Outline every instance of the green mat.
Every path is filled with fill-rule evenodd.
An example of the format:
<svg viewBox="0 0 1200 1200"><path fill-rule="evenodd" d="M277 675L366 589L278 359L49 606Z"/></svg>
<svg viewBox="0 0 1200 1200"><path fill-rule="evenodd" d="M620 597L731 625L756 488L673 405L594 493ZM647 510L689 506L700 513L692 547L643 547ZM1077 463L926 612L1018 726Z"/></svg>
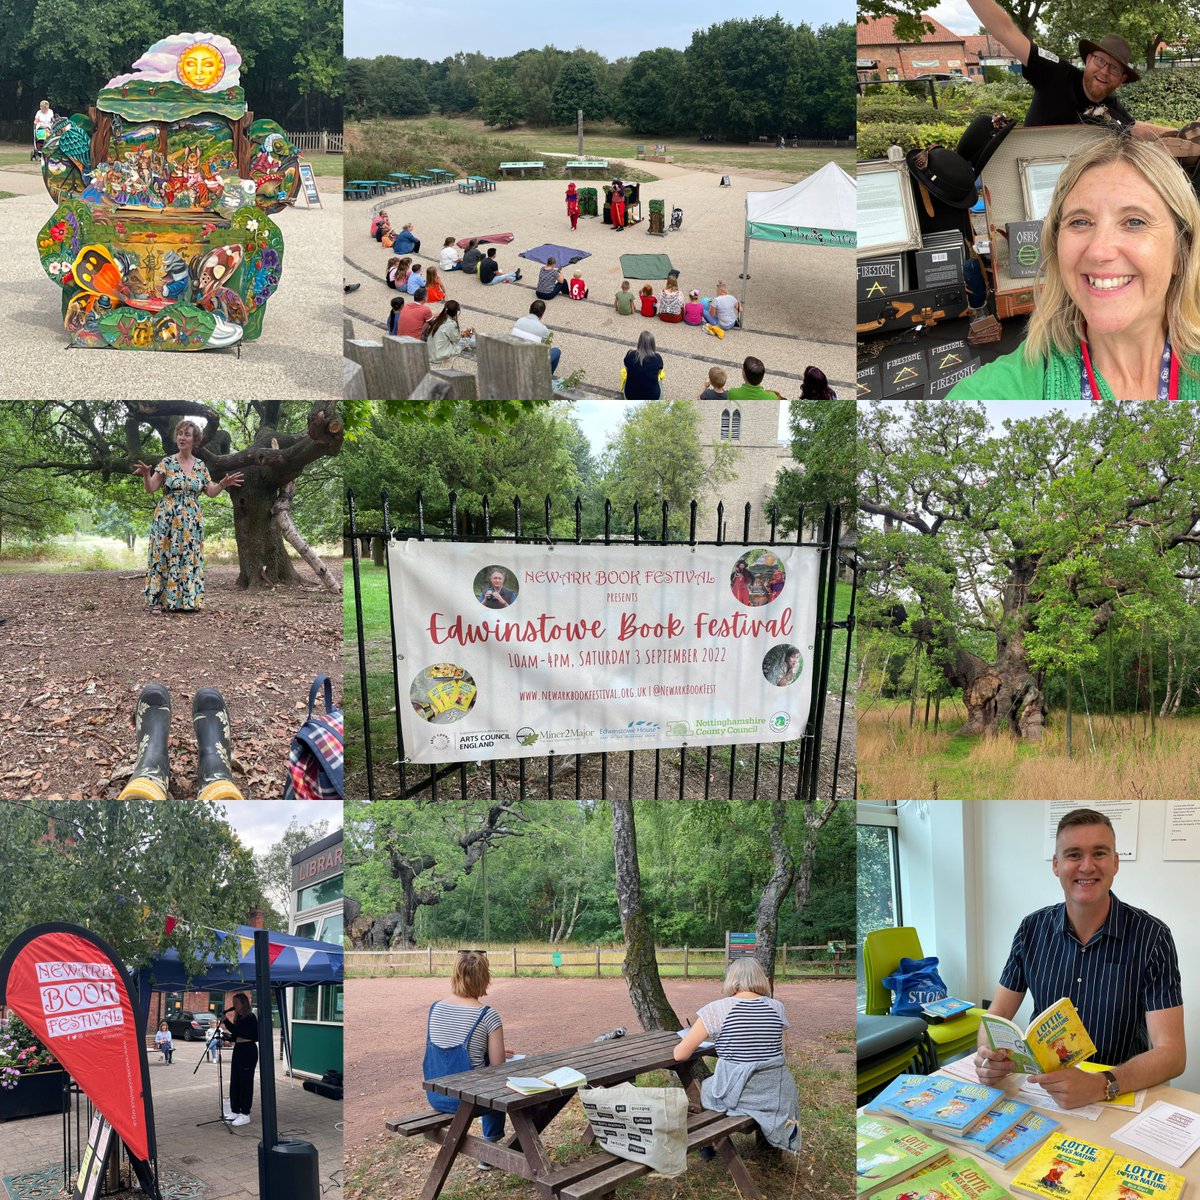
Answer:
<svg viewBox="0 0 1200 1200"><path fill-rule="evenodd" d="M665 280L673 268L668 255L664 254L621 254L620 260L624 277L631 279Z"/></svg>

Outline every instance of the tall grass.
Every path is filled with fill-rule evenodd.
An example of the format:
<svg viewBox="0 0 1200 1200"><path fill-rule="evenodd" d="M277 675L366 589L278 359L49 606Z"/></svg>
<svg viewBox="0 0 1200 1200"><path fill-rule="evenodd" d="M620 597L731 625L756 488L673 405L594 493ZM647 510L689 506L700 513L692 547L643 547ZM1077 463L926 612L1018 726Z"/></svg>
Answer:
<svg viewBox="0 0 1200 1200"><path fill-rule="evenodd" d="M1139 715L1093 716L1091 721L1077 713L1073 723L1073 754L1067 755L1064 715L1054 711L1040 744L1027 745L1009 736L969 737L955 733L965 715L961 707L942 705L942 728L936 733L922 728L922 709L913 728L908 727L908 703L886 710L877 707L859 714L857 736L862 798L871 800L928 799L1170 799L1200 797L1200 717L1180 717L1158 721L1156 735L1151 738L1147 720Z"/></svg>

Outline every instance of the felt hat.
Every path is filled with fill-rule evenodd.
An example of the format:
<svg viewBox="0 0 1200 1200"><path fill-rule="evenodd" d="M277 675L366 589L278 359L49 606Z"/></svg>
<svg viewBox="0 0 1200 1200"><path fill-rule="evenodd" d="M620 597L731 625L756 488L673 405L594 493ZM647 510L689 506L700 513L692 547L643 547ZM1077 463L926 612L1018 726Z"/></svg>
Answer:
<svg viewBox="0 0 1200 1200"><path fill-rule="evenodd" d="M966 209L972 207L978 199L978 193L974 185L975 176L971 164L954 152L939 145L925 149L908 151L906 161L911 175L928 190L930 194L951 207Z"/></svg>
<svg viewBox="0 0 1200 1200"><path fill-rule="evenodd" d="M980 175L992 155L1017 122L1001 113L993 114L984 113L977 116L970 122L957 144L955 152L969 163L976 177Z"/></svg>
<svg viewBox="0 0 1200 1200"><path fill-rule="evenodd" d="M1079 43L1080 58L1085 61L1095 51L1103 52L1117 61L1127 75L1129 83L1140 80L1140 73L1130 65L1131 49L1129 44L1123 37L1113 34L1107 34L1097 43L1082 38Z"/></svg>

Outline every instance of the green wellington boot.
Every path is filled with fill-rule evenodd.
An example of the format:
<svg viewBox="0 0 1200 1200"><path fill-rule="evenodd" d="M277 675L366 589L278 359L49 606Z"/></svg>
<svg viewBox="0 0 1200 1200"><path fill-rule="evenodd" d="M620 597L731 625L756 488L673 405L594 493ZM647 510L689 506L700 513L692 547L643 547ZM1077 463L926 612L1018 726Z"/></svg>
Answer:
<svg viewBox="0 0 1200 1200"><path fill-rule="evenodd" d="M137 757L131 778L120 794L119 800L143 799L159 801L169 799L168 736L172 713L170 696L165 687L157 683L150 683L143 688L138 699L135 718L137 745Z"/></svg>
<svg viewBox="0 0 1200 1200"><path fill-rule="evenodd" d="M197 739L199 755L197 798L202 801L243 800L243 795L231 778L231 739L229 713L223 697L215 688L205 687L197 691L193 700L193 724Z"/></svg>

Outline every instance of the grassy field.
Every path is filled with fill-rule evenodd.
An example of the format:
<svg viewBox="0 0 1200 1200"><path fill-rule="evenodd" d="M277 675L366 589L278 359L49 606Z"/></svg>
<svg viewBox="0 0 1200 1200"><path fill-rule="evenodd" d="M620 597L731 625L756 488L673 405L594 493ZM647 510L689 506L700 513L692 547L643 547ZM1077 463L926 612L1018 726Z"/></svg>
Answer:
<svg viewBox="0 0 1200 1200"><path fill-rule="evenodd" d="M423 118L404 120L379 120L347 125L347 178L373 178L370 172L386 165L389 171L438 167L458 172L496 175L500 161L538 159L551 154L576 155L578 147L574 131L520 127L504 131L493 130L474 118ZM637 146L665 141L673 162L718 174L751 170L764 176L798 179L833 160L852 173L855 159L853 150L801 149L780 151L772 145L723 144L635 135L622 127L605 124L584 126L585 155L635 161ZM646 162L636 169L623 171L623 178L649 181L657 178L654 162ZM548 162L548 174L555 174Z"/></svg>
<svg viewBox="0 0 1200 1200"><path fill-rule="evenodd" d="M861 800L936 799L1067 799L1071 800L1200 798L1200 718L1185 717L1159 721L1152 741L1145 716L1094 716L1090 728L1084 714L1076 713L1073 722L1073 755L1066 755L1064 715L1053 711L1041 744L1025 745L1010 737L978 738L956 735L965 715L961 706L942 704L940 732L922 729L923 708L919 706L916 726L908 728L908 702L860 710L857 731Z"/></svg>
<svg viewBox="0 0 1200 1200"><path fill-rule="evenodd" d="M367 560L360 562L368 702L371 716L371 734L378 789L381 764L395 763L397 742L394 687L391 669L391 650L386 571ZM344 565L344 603L346 729L347 773L364 776L362 711L352 567L348 559ZM839 691L848 643L844 632L835 631L829 680L831 691ZM850 587L840 585L835 600L835 620L845 620L849 611ZM718 777L728 778L729 747L713 747L712 758L719 766ZM750 769L747 761L739 757L737 771L739 776ZM697 763L704 762L704 750L695 751L691 756ZM365 778L361 778L359 790L365 790ZM850 678L854 678L854 661L852 657ZM623 776L624 768L614 767L615 772ZM451 779L448 786L457 787L457 780ZM391 777L390 769L382 773Z"/></svg>
<svg viewBox="0 0 1200 1200"><path fill-rule="evenodd" d="M765 1196L778 1200L849 1200L851 1189L849 1164L854 1110L850 1077L854 1064L853 1033L827 1036L824 1043L788 1052L788 1064L799 1087L802 1148L798 1157L755 1149L752 1138L739 1135L735 1141ZM348 1157L345 1180L347 1200L376 1200L384 1196L413 1197L429 1168L430 1151L420 1139L381 1137ZM623 1200L728 1200L738 1193L721 1159L705 1161L691 1155L686 1173L675 1178L651 1176L621 1186L616 1193ZM485 1176L486 1183L455 1171L441 1193L444 1200L478 1200L482 1197L527 1200L530 1185L517 1177L496 1172ZM547 1141L557 1165L577 1161L592 1152L581 1140L587 1125L578 1099L571 1101L548 1130ZM638 1077L638 1086L671 1086L675 1080L665 1071Z"/></svg>

